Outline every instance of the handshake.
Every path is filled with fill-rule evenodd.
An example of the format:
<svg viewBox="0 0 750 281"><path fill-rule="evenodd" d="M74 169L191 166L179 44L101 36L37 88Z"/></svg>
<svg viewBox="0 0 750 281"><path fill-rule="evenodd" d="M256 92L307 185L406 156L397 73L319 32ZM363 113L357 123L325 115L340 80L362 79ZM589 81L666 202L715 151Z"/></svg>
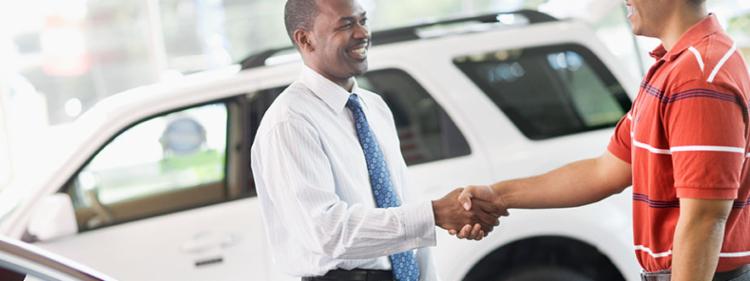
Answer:
<svg viewBox="0 0 750 281"><path fill-rule="evenodd" d="M432 201L434 215L436 225L446 230L452 235L456 235L459 239L480 240L488 235L499 222L500 217L509 215L507 208L502 199L490 186L471 186L469 187L456 189L440 199Z"/></svg>

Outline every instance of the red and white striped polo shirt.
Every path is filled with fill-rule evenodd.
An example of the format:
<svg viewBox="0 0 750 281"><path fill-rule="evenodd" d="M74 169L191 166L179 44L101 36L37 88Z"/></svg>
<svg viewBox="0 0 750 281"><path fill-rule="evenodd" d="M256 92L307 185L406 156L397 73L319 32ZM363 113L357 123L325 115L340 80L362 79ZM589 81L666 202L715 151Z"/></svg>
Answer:
<svg viewBox="0 0 750 281"><path fill-rule="evenodd" d="M748 198L750 183L748 159L750 132L748 124L748 100L750 96L750 80L747 67L735 44L723 31L715 16L711 15L689 29L668 53L662 45L650 54L657 60L646 76L631 110L619 123L608 147L612 154L631 164L633 172L633 207L635 251L640 264L648 272L671 269L673 238L679 214L679 198L714 199L733 199L735 203L728 221L720 257L718 271L727 271L750 262L750 208Z"/></svg>

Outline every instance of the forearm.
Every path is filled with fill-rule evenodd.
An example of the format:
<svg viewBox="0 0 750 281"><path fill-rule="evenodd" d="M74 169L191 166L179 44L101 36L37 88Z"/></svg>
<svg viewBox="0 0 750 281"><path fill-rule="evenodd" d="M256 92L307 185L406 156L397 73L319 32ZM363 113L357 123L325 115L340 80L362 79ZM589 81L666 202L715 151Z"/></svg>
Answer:
<svg viewBox="0 0 750 281"><path fill-rule="evenodd" d="M723 240L724 224L710 221L700 222L685 222L679 221L674 238L672 270L673 272L673 281L694 280L711 280L718 264L718 255L720 251Z"/></svg>
<svg viewBox="0 0 750 281"><path fill-rule="evenodd" d="M432 246L436 244L433 215L429 202L386 209L370 208L360 205L348 206L342 202L321 213L310 215L308 224L309 231L298 232L299 235L308 236L313 239L310 246L314 252L338 259L366 259L380 257L417 248Z"/></svg>
<svg viewBox="0 0 750 281"><path fill-rule="evenodd" d="M673 244L672 277L672 281L699 280L711 280L716 270L722 245L725 228L726 217L731 207L731 201L726 201L723 206L718 208L719 212L708 210L696 210L689 214L683 210L685 204L681 199L681 214L676 227Z"/></svg>
<svg viewBox="0 0 750 281"><path fill-rule="evenodd" d="M508 208L559 208L580 206L601 200L613 194L620 192L630 184L630 167L625 162L612 164L607 162L620 160L607 159L604 157L614 157L608 154L602 157L578 161L538 176L496 183L492 187Z"/></svg>

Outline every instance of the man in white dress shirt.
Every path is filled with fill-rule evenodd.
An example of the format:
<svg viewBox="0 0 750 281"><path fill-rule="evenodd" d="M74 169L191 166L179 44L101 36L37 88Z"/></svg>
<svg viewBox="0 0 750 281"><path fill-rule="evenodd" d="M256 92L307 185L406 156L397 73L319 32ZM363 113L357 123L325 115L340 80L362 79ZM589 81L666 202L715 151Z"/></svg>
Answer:
<svg viewBox="0 0 750 281"><path fill-rule="evenodd" d="M497 218L505 212L488 204L471 212L465 210L457 201L459 188L438 201L416 200L408 194L405 163L402 156L392 114L380 96L359 87L353 77L367 72L367 54L370 42L366 13L355 0L288 0L285 10L285 23L290 37L302 56L305 65L299 78L282 93L264 115L252 148L252 166L267 232L275 263L288 274L307 280L396 280L401 281L438 280L428 247L436 246L435 225L451 231L468 224L474 227L470 238L481 239L497 224Z"/></svg>

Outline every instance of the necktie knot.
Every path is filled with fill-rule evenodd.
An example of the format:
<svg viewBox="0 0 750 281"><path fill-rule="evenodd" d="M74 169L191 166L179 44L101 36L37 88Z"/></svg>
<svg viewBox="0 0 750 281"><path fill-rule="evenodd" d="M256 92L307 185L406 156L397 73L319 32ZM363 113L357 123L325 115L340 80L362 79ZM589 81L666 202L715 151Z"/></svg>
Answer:
<svg viewBox="0 0 750 281"><path fill-rule="evenodd" d="M361 109L361 104L357 95L355 94L351 94L348 99L347 104L346 102L346 107L353 111L356 109Z"/></svg>

